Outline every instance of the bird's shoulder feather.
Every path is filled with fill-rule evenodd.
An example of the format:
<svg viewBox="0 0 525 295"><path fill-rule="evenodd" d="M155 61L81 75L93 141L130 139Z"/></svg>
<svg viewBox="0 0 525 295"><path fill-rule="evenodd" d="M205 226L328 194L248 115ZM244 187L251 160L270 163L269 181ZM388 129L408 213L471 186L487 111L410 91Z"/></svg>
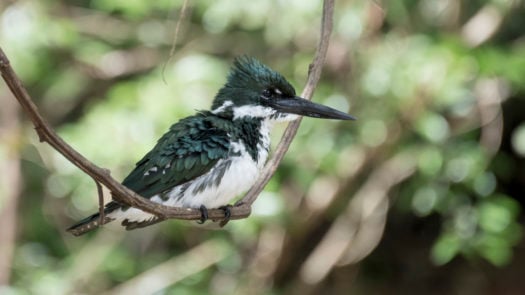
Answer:
<svg viewBox="0 0 525 295"><path fill-rule="evenodd" d="M144 197L148 198L196 178L208 172L219 160L227 157L230 146L230 140L228 132L228 122L215 116L209 112L201 112L196 115L183 119L170 127L170 130L161 137L154 148L137 163L135 169L124 179L123 184Z"/></svg>

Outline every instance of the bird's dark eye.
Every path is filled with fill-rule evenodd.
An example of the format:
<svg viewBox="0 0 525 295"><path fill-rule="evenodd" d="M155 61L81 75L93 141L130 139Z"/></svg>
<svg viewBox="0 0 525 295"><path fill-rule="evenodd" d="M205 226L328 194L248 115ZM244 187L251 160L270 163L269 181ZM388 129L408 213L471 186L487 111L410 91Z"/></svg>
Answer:
<svg viewBox="0 0 525 295"><path fill-rule="evenodd" d="M263 89L262 96L265 99L270 99L278 96L282 96L283 95L282 91L277 88L268 88L264 90Z"/></svg>
<svg viewBox="0 0 525 295"><path fill-rule="evenodd" d="M272 93L271 89L264 89L262 93L262 98L266 99L270 99L272 97Z"/></svg>

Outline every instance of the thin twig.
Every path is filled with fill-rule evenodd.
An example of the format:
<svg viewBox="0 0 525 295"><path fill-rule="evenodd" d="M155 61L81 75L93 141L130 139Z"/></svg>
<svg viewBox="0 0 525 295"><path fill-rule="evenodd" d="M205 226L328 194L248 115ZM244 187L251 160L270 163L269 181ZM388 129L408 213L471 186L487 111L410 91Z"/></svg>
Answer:
<svg viewBox="0 0 525 295"><path fill-rule="evenodd" d="M170 50L169 55L167 60L164 64L162 70L162 76L163 80L167 85L165 78L165 71L166 67L171 60L174 55L177 42L181 25L186 16L188 9L188 0L184 0L179 15L175 28L172 42L172 46Z"/></svg>
<svg viewBox="0 0 525 295"><path fill-rule="evenodd" d="M102 226L104 223L105 214L104 209L104 201L103 190L101 184L97 181L95 179L95 182L97 189L99 205L99 226Z"/></svg>
<svg viewBox="0 0 525 295"><path fill-rule="evenodd" d="M114 200L123 204L131 206L165 219L199 220L201 216L200 209L173 207L165 206L151 201L140 196L115 180L106 170L95 165L65 142L50 126L48 122L43 118L11 66L9 60L0 47L0 72L7 85L33 123L41 142L46 142L95 181L109 189ZM248 217L251 212L251 205L274 173L288 148L299 126L300 119L289 124L273 156L265 167L261 177L248 193L230 210L230 219L234 220ZM324 0L321 32L321 36L314 60L310 68L308 80L302 95L304 98L311 99L313 92L317 85L325 58L331 33L334 0ZM223 209L209 209L208 215L211 220L225 220L225 214Z"/></svg>

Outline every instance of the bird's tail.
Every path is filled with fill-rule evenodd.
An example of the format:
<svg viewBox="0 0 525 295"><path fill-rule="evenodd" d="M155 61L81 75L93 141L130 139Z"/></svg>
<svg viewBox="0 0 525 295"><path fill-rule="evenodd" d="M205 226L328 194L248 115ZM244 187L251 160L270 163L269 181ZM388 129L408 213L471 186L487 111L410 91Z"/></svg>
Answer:
<svg viewBox="0 0 525 295"><path fill-rule="evenodd" d="M97 228L101 225L108 223L116 219L109 216L109 214L116 210L121 208L121 205L115 202L110 202L105 206L104 211L104 219L102 220L102 224L100 224L101 220L100 219L100 214L96 213L82 220L68 228L67 231L71 233L76 236L79 236L84 234Z"/></svg>
<svg viewBox="0 0 525 295"><path fill-rule="evenodd" d="M131 230L148 226L162 221L165 219L144 212L134 208L123 206L113 200L104 207L104 218L101 225L100 213L96 213L80 221L66 230L76 236L82 235L97 228L102 225L118 219L125 228L127 230ZM135 216L133 218L129 212L140 212L139 217Z"/></svg>

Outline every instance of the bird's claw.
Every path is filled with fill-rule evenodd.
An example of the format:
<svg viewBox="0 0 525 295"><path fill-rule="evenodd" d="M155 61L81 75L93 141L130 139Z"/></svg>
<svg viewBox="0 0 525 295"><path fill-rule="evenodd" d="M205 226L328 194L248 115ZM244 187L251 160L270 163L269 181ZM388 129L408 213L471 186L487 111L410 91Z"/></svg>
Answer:
<svg viewBox="0 0 525 295"><path fill-rule="evenodd" d="M208 209L203 205L202 204L199 208L199 209L201 212L201 217L199 221L197 222L200 224L204 224L205 221L208 220Z"/></svg>
<svg viewBox="0 0 525 295"><path fill-rule="evenodd" d="M223 210L225 215L225 218L220 222L220 226L222 227L226 225L230 220L231 214L231 209L233 206L229 204L224 206L219 207L219 209Z"/></svg>
<svg viewBox="0 0 525 295"><path fill-rule="evenodd" d="M224 219L220 222L220 226L222 227L228 223L230 219L231 215L231 211L232 205L228 204L229 205L222 206L218 208L224 211L224 215L225 215ZM204 205L200 205L199 209L201 213L201 217L199 221L197 223L201 224L205 223L205 221L209 219L208 210Z"/></svg>

